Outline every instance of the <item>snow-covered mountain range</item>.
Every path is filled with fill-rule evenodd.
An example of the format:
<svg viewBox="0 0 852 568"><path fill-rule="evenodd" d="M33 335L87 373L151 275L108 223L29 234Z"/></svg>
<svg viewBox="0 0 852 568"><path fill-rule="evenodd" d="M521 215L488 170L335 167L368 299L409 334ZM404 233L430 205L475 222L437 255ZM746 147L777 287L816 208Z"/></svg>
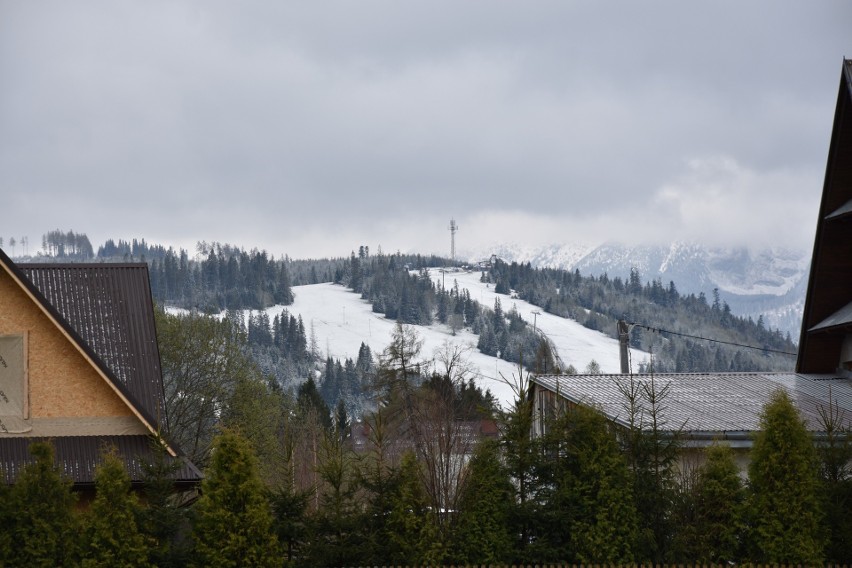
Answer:
<svg viewBox="0 0 852 568"><path fill-rule="evenodd" d="M466 251L463 255L472 261L488 258L493 254L508 262L528 262L537 267L577 269L584 275L606 275L627 279L632 268L638 269L643 282L659 278L666 286L671 280L681 293L704 293L711 302L714 288L719 290L720 298L728 303L735 314L757 318L762 314L768 326L790 333L794 340L798 339L810 265L810 252L783 248L753 249L746 247L709 247L694 243L676 242L669 245L650 245L630 246L614 243L601 244L575 243L534 247L502 243L486 249Z"/></svg>

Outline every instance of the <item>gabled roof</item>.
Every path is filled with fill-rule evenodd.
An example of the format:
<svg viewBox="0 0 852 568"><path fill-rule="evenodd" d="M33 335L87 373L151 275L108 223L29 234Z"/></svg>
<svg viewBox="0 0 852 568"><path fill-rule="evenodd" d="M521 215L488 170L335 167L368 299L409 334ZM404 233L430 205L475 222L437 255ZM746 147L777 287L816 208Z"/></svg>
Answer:
<svg viewBox="0 0 852 568"><path fill-rule="evenodd" d="M111 264L16 264L0 249L0 271L5 271L92 365L94 370L107 382L152 434L164 434L168 429L158 347L147 265L143 263ZM99 454L107 444L115 446L123 457L129 474L134 481L142 480L141 460L152 456L150 437L142 435L102 436L65 436L52 439L56 452L56 460L77 486L92 483ZM5 471L7 482L13 482L21 468L30 461L27 446L38 438L1 437L0 442L0 469ZM183 458L179 449L173 443L166 441L169 453L181 463L174 477L176 483L197 483L202 475L194 464Z"/></svg>
<svg viewBox="0 0 852 568"><path fill-rule="evenodd" d="M143 263L123 264L102 264L18 264L19 269L67 324L68 331L79 342L112 382L120 389L153 427L167 429L162 378L147 266Z"/></svg>
<svg viewBox="0 0 852 568"><path fill-rule="evenodd" d="M751 432L758 431L760 414L773 393L779 389L785 390L800 412L809 430L816 432L821 431L820 408L828 409L829 399L842 412L846 425L852 427L852 379L830 375L805 375L790 373L692 373L686 374L628 375L551 375L534 377L532 381L537 385L553 392L573 403L597 407L613 422L626 426L625 398L618 385L628 385L632 378L639 387L650 386L652 379L656 393L667 387L669 393L662 403L666 430L699 433Z"/></svg>
<svg viewBox="0 0 852 568"><path fill-rule="evenodd" d="M162 382L153 318L153 309L146 265L142 264L25 264L17 265L0 249L0 264L96 368L115 390L128 404L153 434L166 428Z"/></svg>
<svg viewBox="0 0 852 568"><path fill-rule="evenodd" d="M805 302L796 371L807 373L832 373L839 365L840 348L845 334L852 332L852 314L848 307L852 302L852 194L852 60L843 60L839 90L816 231L808 288Z"/></svg>

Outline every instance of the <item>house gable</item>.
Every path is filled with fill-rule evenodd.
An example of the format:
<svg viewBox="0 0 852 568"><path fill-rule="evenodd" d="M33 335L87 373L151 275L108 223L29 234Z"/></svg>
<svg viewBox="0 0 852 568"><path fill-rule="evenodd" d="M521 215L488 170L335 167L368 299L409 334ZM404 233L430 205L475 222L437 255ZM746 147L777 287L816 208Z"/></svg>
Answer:
<svg viewBox="0 0 852 568"><path fill-rule="evenodd" d="M852 227L852 60L844 60L843 65L818 219L808 287L803 314L803 319L796 370L801 373L834 373L838 370L852 371L852 288L848 285L852 274L852 239L849 234Z"/></svg>
<svg viewBox="0 0 852 568"><path fill-rule="evenodd" d="M0 390L11 385L11 397L0 391L0 403L12 402L0 410L0 479L11 485L32 460L28 448L33 441L48 441L55 447L55 463L80 491L91 487L105 447L115 447L134 485L143 484L145 464L154 461L159 453L154 438L165 443L166 460L177 468L170 475L176 487L194 489L202 477L200 471L182 455L177 447L159 434L167 429L164 395L147 266L143 263L113 264L16 264L0 249Z"/></svg>
<svg viewBox="0 0 852 568"><path fill-rule="evenodd" d="M22 338L25 379L26 411L22 421L5 435L30 436L147 434L150 430L129 402L117 390L98 367L52 316L8 270L0 270L0 335L11 339Z"/></svg>

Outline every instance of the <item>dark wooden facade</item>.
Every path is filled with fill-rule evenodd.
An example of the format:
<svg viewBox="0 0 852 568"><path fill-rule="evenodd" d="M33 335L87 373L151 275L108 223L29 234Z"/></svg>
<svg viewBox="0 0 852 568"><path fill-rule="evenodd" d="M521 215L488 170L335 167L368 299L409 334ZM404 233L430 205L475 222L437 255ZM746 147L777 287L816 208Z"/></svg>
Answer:
<svg viewBox="0 0 852 568"><path fill-rule="evenodd" d="M796 371L802 373L834 373L841 370L852 371L852 311L852 60L843 60L841 77L815 239L809 283L805 304Z"/></svg>

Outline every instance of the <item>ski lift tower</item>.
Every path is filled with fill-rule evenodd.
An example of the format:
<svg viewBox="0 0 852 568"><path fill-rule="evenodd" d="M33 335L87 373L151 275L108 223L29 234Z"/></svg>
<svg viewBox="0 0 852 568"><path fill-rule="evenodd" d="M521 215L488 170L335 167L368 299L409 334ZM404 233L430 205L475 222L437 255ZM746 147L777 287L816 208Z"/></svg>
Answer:
<svg viewBox="0 0 852 568"><path fill-rule="evenodd" d="M451 260L453 265L455 265L455 234L458 229L458 225L456 223L454 219L451 219L449 227L451 234Z"/></svg>

